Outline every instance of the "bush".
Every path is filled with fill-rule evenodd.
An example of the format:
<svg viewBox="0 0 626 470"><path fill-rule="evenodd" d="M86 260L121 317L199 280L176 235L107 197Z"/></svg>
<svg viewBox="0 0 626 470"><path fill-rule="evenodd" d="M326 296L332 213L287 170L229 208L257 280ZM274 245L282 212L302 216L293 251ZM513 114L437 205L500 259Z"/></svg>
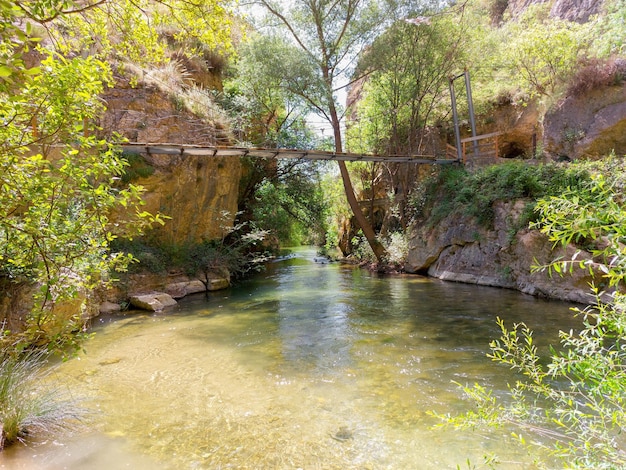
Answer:
<svg viewBox="0 0 626 470"><path fill-rule="evenodd" d="M552 164L534 166L521 162L511 162L480 169L471 173L461 167L445 167L438 171L419 187L414 189L411 194L411 203L415 218L425 219L430 226L434 225L450 214L456 212L471 216L484 226L493 224L495 202L524 198L535 199L556 194L568 187L576 188L589 178L585 166L567 166Z"/></svg>
<svg viewBox="0 0 626 470"><path fill-rule="evenodd" d="M626 78L626 60L621 58L617 59L603 60L594 58L586 60L581 66L571 80L567 92L567 96L580 96L592 90L621 84Z"/></svg>
<svg viewBox="0 0 626 470"><path fill-rule="evenodd" d="M191 277L201 273L207 282L210 277L214 275L226 276L230 275L235 278L242 277L252 270L258 269L261 263L267 259L266 252L259 252L259 245L265 238L268 232L261 230L256 230L247 223L240 223L231 228L224 228L225 238L186 245L170 245L151 242L147 239L117 239L112 242L111 247L112 251L130 254L135 262L130 265L128 271L132 273L150 272L164 274L173 269L182 270Z"/></svg>

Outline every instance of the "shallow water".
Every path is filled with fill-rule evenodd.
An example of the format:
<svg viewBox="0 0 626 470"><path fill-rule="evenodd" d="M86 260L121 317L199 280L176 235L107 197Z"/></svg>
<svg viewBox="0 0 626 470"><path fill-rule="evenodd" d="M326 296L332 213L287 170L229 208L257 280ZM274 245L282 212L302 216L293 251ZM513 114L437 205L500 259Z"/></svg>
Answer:
<svg viewBox="0 0 626 470"><path fill-rule="evenodd" d="M294 258L270 264L267 272L230 290L183 299L175 310L160 314L134 313L100 320L94 325L95 337L85 345L86 354L61 365L53 376L76 396L87 398L84 404L90 411L90 430L14 448L0 454L0 468L23 469L252 469L441 469L482 465L484 455L498 453L502 468L532 468L533 457L513 445L509 430L485 432L431 428L438 422L428 412L457 413L469 406L455 382L484 384L506 398L507 383L517 379L507 368L491 362L486 356L489 340L498 337L497 315L509 323L524 321L537 332L539 346L557 341L558 330L576 326L568 304L537 299L511 291L445 282L414 276L379 277L354 267L315 263L313 250L303 250Z"/></svg>

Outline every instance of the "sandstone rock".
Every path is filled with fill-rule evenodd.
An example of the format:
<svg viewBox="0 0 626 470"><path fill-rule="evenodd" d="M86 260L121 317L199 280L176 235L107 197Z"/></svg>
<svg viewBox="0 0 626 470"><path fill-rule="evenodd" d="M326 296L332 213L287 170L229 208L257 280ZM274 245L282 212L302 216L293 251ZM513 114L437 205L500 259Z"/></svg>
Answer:
<svg viewBox="0 0 626 470"><path fill-rule="evenodd" d="M426 272L431 276L446 280L515 289L528 294L583 303L591 302L589 285L594 279L586 272L576 269L572 275L549 277L546 272L532 272L535 265L546 265L560 255L570 259L576 249L570 246L564 251L555 251L546 236L539 232L526 229L515 233L519 217L527 201L520 201L500 203L495 207L495 218L493 228L489 230L479 226L469 218L454 214L444 219L434 228L417 227L412 231L406 268L408 272ZM589 259L591 255L583 253L578 259Z"/></svg>
<svg viewBox="0 0 626 470"><path fill-rule="evenodd" d="M101 303L99 307L99 313L102 314L110 314L117 313L121 311L121 305L116 303L106 301L102 303Z"/></svg>
<svg viewBox="0 0 626 470"><path fill-rule="evenodd" d="M205 292L206 288L204 284L198 280L191 280L189 281L179 282L166 285L165 291L175 299L184 297L191 294Z"/></svg>
<svg viewBox="0 0 626 470"><path fill-rule="evenodd" d="M228 279L224 278L215 278L217 279L212 279L210 280L208 289L209 291L213 291L225 289L229 287L230 283Z"/></svg>
<svg viewBox="0 0 626 470"><path fill-rule="evenodd" d="M498 137L499 145L499 157L510 158L532 156L533 150L533 135L535 135L536 142L540 141L542 136L542 128L537 124L540 120L540 113L536 102L532 101L526 106L517 105L513 103L509 103L498 107L493 110L493 117L496 127L480 131L486 133L497 131L503 133Z"/></svg>
<svg viewBox="0 0 626 470"><path fill-rule="evenodd" d="M547 113L544 119L544 146L547 153L553 156L567 156L573 159L583 157L593 158L607 155L614 150L618 156L626 153L626 83L620 86L606 87L592 90L581 96L569 97L564 100L554 109Z"/></svg>
<svg viewBox="0 0 626 470"><path fill-rule="evenodd" d="M158 293L141 294L129 296L131 305L140 309L158 312L165 308L177 305L177 303L169 294L156 292Z"/></svg>
<svg viewBox="0 0 626 470"><path fill-rule="evenodd" d="M145 204L142 209L152 213L161 213L172 218L163 226L155 225L149 236L168 245L182 245L221 238L232 225L238 207L237 203L241 170L240 158L172 155L151 155L146 157L136 157L145 161L144 168L152 168L152 174L148 171L134 176L133 182L142 185L146 191L143 197ZM153 86L132 86L127 79L116 77L116 87L107 90L102 96L107 105L107 110L100 123L105 135L115 132L121 133L132 142L169 143L207 145L227 144L226 140L217 142L221 129L215 130L218 123L209 124L188 112L177 108L171 97Z"/></svg>

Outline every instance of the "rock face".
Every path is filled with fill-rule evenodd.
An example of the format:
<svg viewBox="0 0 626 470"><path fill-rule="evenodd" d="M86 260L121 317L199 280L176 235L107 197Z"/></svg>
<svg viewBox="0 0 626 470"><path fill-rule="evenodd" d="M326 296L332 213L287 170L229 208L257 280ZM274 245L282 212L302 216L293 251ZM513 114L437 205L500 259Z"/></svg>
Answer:
<svg viewBox="0 0 626 470"><path fill-rule="evenodd" d="M586 22L591 16L600 12L606 0L508 0L508 10L513 18L519 17L530 5L543 4L547 3L551 5L550 16L554 18L559 18L571 21Z"/></svg>
<svg viewBox="0 0 626 470"><path fill-rule="evenodd" d="M620 86L604 87L592 90L583 95L567 98L551 111L547 113L544 119L544 139L545 151L549 154L556 156L566 156L573 159L583 157L597 157L606 155L613 151L618 155L626 154L626 82Z"/></svg>
<svg viewBox="0 0 626 470"><path fill-rule="evenodd" d="M583 303L590 303L589 288L590 276L580 271L575 272L573 276L549 277L546 272L531 273L532 266L546 264L561 254L572 256L574 249L568 248L566 253L560 253L553 250L546 236L537 231L523 230L516 233L516 223L525 205L525 200L509 203L500 203L496 208L494 228L489 230L479 226L472 219L456 214L449 216L433 228L416 227L411 234L408 259L406 268L408 272L426 274L439 279L515 289L528 294Z"/></svg>
<svg viewBox="0 0 626 470"><path fill-rule="evenodd" d="M571 21L581 22L586 22L591 16L599 13L604 3L604 0L554 0L550 13L552 17L564 19Z"/></svg>
<svg viewBox="0 0 626 470"><path fill-rule="evenodd" d="M521 157L532 156L534 150L533 145L540 141L542 137L542 129L539 124L540 118L540 114L536 102L531 102L526 106L516 105L512 103L496 107L493 111L493 120L496 126L491 126L479 132L485 134L498 131L502 133L499 137L499 156L506 158L517 158Z"/></svg>
<svg viewBox="0 0 626 470"><path fill-rule="evenodd" d="M159 155L146 157L146 162L155 170L152 175L135 179L134 183L142 185L147 191L144 195L145 209L152 213L160 212L172 218L163 225L153 228L148 235L163 243L176 246L221 238L232 225L236 214L240 172L240 164L238 158L228 157L213 158L198 156L188 157Z"/></svg>
<svg viewBox="0 0 626 470"><path fill-rule="evenodd" d="M240 160L235 157L218 157L163 155L151 155L144 158L143 172L133 176L132 182L146 188L144 210L153 213L159 212L172 218L162 227L157 227L147 234L163 244L180 245L221 238L227 228L231 227L238 208L237 201L241 171ZM105 135L115 131L122 134L132 142L169 143L209 145L223 144L225 133L216 123L210 124L177 107L175 101L160 90L150 86L132 87L126 79L118 78L115 88L109 90L101 97L106 101L107 111L101 122ZM132 156L137 160L144 157Z"/></svg>

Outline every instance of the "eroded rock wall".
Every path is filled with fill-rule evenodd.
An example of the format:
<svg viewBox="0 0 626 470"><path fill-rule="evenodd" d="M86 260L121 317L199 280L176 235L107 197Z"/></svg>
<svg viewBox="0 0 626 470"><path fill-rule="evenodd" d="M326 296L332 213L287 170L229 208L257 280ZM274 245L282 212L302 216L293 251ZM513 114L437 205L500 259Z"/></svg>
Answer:
<svg viewBox="0 0 626 470"><path fill-rule="evenodd" d="M566 156L573 159L584 157L597 158L609 154L612 150L618 155L626 155L626 83L618 86L604 87L592 90L582 95L568 97L548 112L544 118L544 149L548 154L556 156Z"/></svg>
<svg viewBox="0 0 626 470"><path fill-rule="evenodd" d="M232 225L238 208L237 201L241 171L240 160L236 157L223 157L160 155L153 155L144 157L146 165L154 170L134 176L132 182L146 188L144 209L152 213L159 212L170 217L164 226L157 226L147 234L156 241L171 245L181 245L220 238ZM119 133L132 142L192 144L211 146L228 143L226 129L218 122L208 122L184 110L176 100L154 86L132 86L127 78L117 77L116 86L108 90L102 97L106 103L107 111L101 121L104 135Z"/></svg>
<svg viewBox="0 0 626 470"><path fill-rule="evenodd" d="M546 236L537 231L526 229L517 231L518 220L527 201L517 201L497 204L493 229L487 229L480 226L471 218L457 214L452 214L433 227L422 225L414 228L410 236L409 254L406 269L410 273L422 273L444 280L515 289L527 294L582 303L591 303L589 284L592 280L588 274L578 270L571 276L550 276L545 272L531 272L533 266L546 264L560 255L572 255L575 249L571 246L564 252L555 251Z"/></svg>
<svg viewBox="0 0 626 470"><path fill-rule="evenodd" d="M518 18L529 6L548 3L550 6L550 17L572 21L585 22L593 15L600 13L605 1L603 0L508 0L508 4L507 9L513 18Z"/></svg>

